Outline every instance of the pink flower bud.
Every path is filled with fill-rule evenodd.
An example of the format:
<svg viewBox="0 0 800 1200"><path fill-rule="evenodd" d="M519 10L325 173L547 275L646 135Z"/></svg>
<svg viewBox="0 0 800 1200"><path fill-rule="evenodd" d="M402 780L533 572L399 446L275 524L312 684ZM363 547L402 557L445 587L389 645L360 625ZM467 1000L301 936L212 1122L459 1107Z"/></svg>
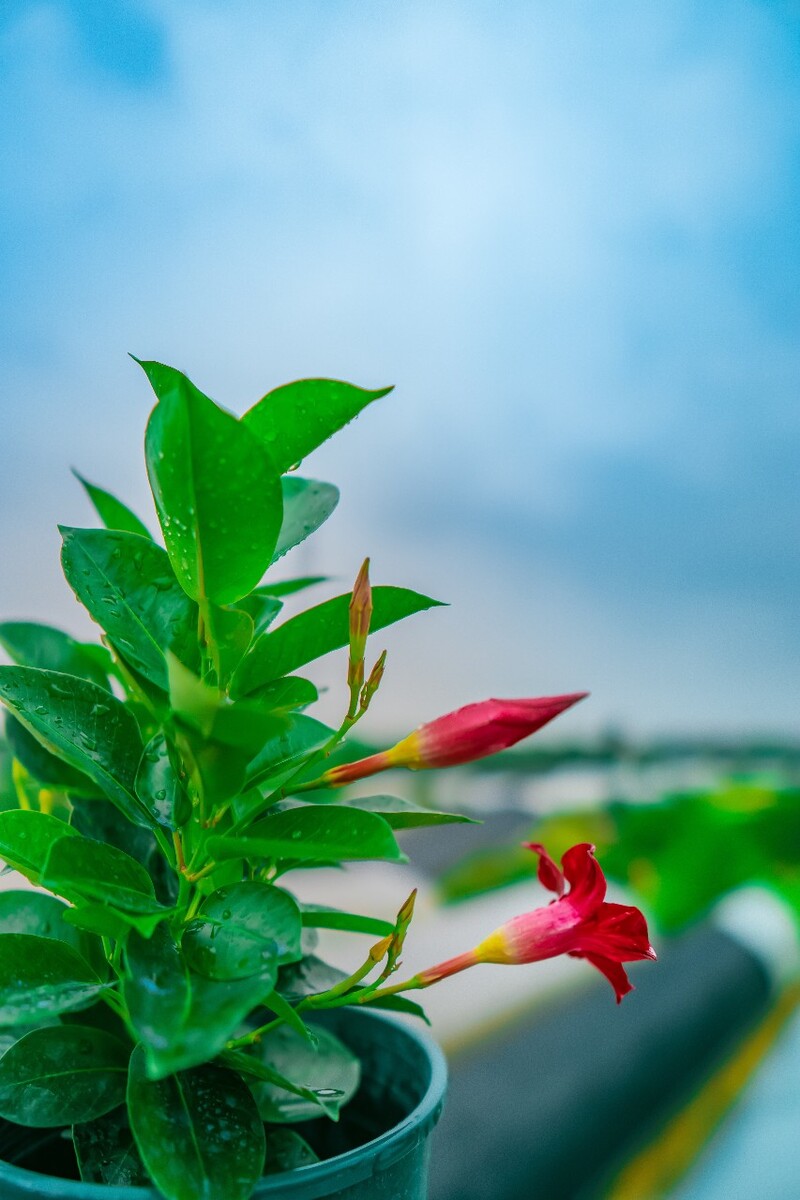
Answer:
<svg viewBox="0 0 800 1200"><path fill-rule="evenodd" d="M327 771L322 778L329 786L339 786L393 767L407 767L414 770L446 767L474 761L506 749L535 732L564 711L585 697L587 692L550 697L506 700L492 699L469 705L425 724L388 750L351 764L345 764Z"/></svg>

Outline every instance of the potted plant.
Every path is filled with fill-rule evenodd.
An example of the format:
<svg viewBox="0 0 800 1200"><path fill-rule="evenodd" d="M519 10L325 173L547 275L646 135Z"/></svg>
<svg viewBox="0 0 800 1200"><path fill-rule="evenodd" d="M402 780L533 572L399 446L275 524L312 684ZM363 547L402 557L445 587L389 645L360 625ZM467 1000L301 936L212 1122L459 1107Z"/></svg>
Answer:
<svg viewBox="0 0 800 1200"><path fill-rule="evenodd" d="M441 1107L445 1071L435 1045L374 1009L425 1015L408 994L479 962L525 962L563 952L589 957L624 994L624 960L652 955L641 913L603 902L604 881L588 845L569 851L562 874L538 845L540 879L559 896L551 906L514 919L471 950L409 979L394 979L413 911L413 894L393 922L298 901L291 888L292 870L367 859L401 862L396 830L463 819L384 796L349 800L344 784L391 767L444 767L496 752L536 730L581 697L484 702L433 721L388 750L353 762L329 760L369 709L383 677L385 654L365 673L367 635L437 603L405 588L371 586L366 562L352 590L275 623L285 600L322 581L310 578L273 579L273 564L323 523L338 502L335 487L295 475L293 466L384 392L321 379L274 389L239 419L215 404L174 368L142 362L157 399L145 433L146 462L164 546L119 499L82 480L104 527L63 530L62 565L69 585L102 631L101 645L88 645L45 625L7 621L0 632L10 663L0 667L0 699L8 713L0 755L0 858L38 888L0 892L0 1190L4 1197L164 1197L168 1200L246 1200L251 1194L300 1197L425 1196L426 1140ZM307 715L318 690L300 671L323 654L347 647L347 692L338 729ZM371 933L376 944L348 976L331 968L314 953L319 928Z"/></svg>

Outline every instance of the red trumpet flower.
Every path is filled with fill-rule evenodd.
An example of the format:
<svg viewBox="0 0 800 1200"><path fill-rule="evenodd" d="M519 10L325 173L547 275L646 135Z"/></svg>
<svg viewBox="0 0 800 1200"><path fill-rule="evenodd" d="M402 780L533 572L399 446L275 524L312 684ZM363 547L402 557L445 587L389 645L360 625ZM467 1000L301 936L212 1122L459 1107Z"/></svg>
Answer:
<svg viewBox="0 0 800 1200"><path fill-rule="evenodd" d="M586 959L610 980L618 1003L632 988L622 964L629 961L657 958L650 943L645 919L639 908L605 902L606 881L601 868L594 856L594 846L585 843L574 846L562 857L563 874L540 844L531 843L526 846L539 855L538 877L543 886L556 893L557 898L548 905L510 919L470 951L420 973L412 986L425 987L480 962L515 964L535 962L562 954Z"/></svg>

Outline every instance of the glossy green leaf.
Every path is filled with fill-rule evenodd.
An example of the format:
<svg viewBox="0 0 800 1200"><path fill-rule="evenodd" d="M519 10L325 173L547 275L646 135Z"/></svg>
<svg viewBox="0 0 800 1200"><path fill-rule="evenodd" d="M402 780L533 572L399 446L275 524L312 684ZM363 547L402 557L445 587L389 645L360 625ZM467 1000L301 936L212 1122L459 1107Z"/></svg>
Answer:
<svg viewBox="0 0 800 1200"><path fill-rule="evenodd" d="M10 890L0 893L0 934L18 933L53 939L66 943L92 965L100 963L93 953L93 949L87 937L64 920L64 914L70 911L64 903L52 896L32 891Z"/></svg>
<svg viewBox="0 0 800 1200"><path fill-rule="evenodd" d="M13 776L13 752L0 731L0 813L9 809L16 809L19 803Z"/></svg>
<svg viewBox="0 0 800 1200"><path fill-rule="evenodd" d="M141 363L159 400L148 422L145 441L147 469L165 541L176 575L187 594L197 601L208 599L219 605L233 604L257 585L272 558L282 522L282 495L279 474L259 439L247 427L204 395L180 372L157 363Z"/></svg>
<svg viewBox="0 0 800 1200"><path fill-rule="evenodd" d="M266 1175L282 1173L308 1166L320 1161L318 1156L305 1140L296 1131L286 1128L267 1130L266 1139L266 1163L264 1173Z"/></svg>
<svg viewBox="0 0 800 1200"><path fill-rule="evenodd" d="M135 783L136 794L154 822L172 831L179 830L189 817L191 812L191 802L172 763L167 742L162 732L157 732L149 742L143 752L137 772Z"/></svg>
<svg viewBox="0 0 800 1200"><path fill-rule="evenodd" d="M98 789L86 775L74 769L51 753L18 721L10 713L6 714L5 729L7 740L13 752L14 756L36 783L49 789L60 790L69 790L77 793L96 794Z"/></svg>
<svg viewBox="0 0 800 1200"><path fill-rule="evenodd" d="M290 964L280 969L276 990L289 1002L296 1002L306 997L329 989L347 978L346 974L313 954L308 953L299 962Z"/></svg>
<svg viewBox="0 0 800 1200"><path fill-rule="evenodd" d="M98 901L132 913L153 913L162 907L155 898L153 881L142 865L124 852L111 845L78 837L55 842L51 848L41 876L43 885L72 901Z"/></svg>
<svg viewBox="0 0 800 1200"><path fill-rule="evenodd" d="M165 551L151 540L130 532L102 529L79 529L62 527L62 564L66 578L79 600L106 633L118 652L135 671L162 690L167 690L166 650L170 649L191 666L196 664L197 609L178 584Z"/></svg>
<svg viewBox="0 0 800 1200"><path fill-rule="evenodd" d="M243 603L234 608L208 604L206 616L212 640L217 649L217 659L219 667L219 684L223 689L248 650L255 636L255 625L254 620Z"/></svg>
<svg viewBox="0 0 800 1200"><path fill-rule="evenodd" d="M21 933L2 933L0 937L0 1025L29 1024L47 1015L87 1008L105 987L88 963L71 946L51 938Z"/></svg>
<svg viewBox="0 0 800 1200"><path fill-rule="evenodd" d="M459 823L482 823L465 815L431 809L398 797L383 795L366 797L348 798L341 802L348 807L353 807L379 814L393 829L402 829L419 828L437 825Z"/></svg>
<svg viewBox="0 0 800 1200"><path fill-rule="evenodd" d="M292 896L273 885L251 880L224 887L216 891L203 902L196 919L183 936L182 948L193 970L212 979L225 980L240 979L261 973L266 965L273 963L277 966L301 958L301 916L299 907Z"/></svg>
<svg viewBox="0 0 800 1200"><path fill-rule="evenodd" d="M241 420L263 441L281 474L303 460L306 456L354 418L370 403L389 393L392 387L371 391L340 381L325 379L307 379L293 382L271 390L247 412Z"/></svg>
<svg viewBox="0 0 800 1200"><path fill-rule="evenodd" d="M274 961L269 961L260 974L244 979L225 981L212 980L192 972L189 977L190 993L189 1009L182 1027L176 1030L166 1048L150 1047L148 1053L148 1070L151 1078L157 1078L207 1062L214 1058L237 1032L245 1018L273 992L277 973Z"/></svg>
<svg viewBox="0 0 800 1200"><path fill-rule="evenodd" d="M349 605L351 597L349 592L324 602L297 615L258 639L235 674L232 687L241 695L254 691L271 680L288 674L301 666L348 644L349 636ZM370 630L374 632L416 613L442 605L437 601L404 588L379 586L373 588L373 613Z"/></svg>
<svg viewBox="0 0 800 1200"><path fill-rule="evenodd" d="M367 1002L370 1008L386 1010L416 1016L430 1026L431 1022L422 1006L404 996L399 995L389 995L380 997L373 1001Z"/></svg>
<svg viewBox="0 0 800 1200"><path fill-rule="evenodd" d="M49 626L31 622L0 622L0 643L15 663L21 666L36 667L84 678L102 687L108 688L107 673L102 664L105 653L101 647L87 647L60 630Z"/></svg>
<svg viewBox="0 0 800 1200"><path fill-rule="evenodd" d="M92 1120L118 1106L125 1098L129 1048L112 1036L94 1028L62 1025L33 1031L17 1042L0 1058L0 1116L26 1126L51 1127Z"/></svg>
<svg viewBox="0 0 800 1200"><path fill-rule="evenodd" d="M135 718L121 702L95 684L65 675L40 669L14 666L0 666L0 701L10 708L16 718L52 753L90 777L131 821L147 824L148 819L135 796L134 781L142 751L141 739Z"/></svg>
<svg viewBox="0 0 800 1200"><path fill-rule="evenodd" d="M318 1117L324 1115L337 1122L339 1117L339 1106L334 1102L339 1093L330 1089L320 1089L321 1094L310 1088L287 1077L270 1064L263 1062L253 1049L247 1051L235 1050L225 1050L219 1058L223 1064L237 1071L247 1079L252 1090L255 1086L254 1081L279 1089L281 1094L291 1096L291 1103L302 1104L314 1110L314 1115ZM313 1044L315 1049L319 1044L319 1039L315 1036Z"/></svg>
<svg viewBox="0 0 800 1200"><path fill-rule="evenodd" d="M289 727L277 737L266 743L248 765L247 782L250 789L269 781L272 787L276 787L305 761L310 752L323 746L333 736L334 730L315 719L301 714L291 716ZM252 806L248 803L243 806L237 804L237 812L252 812Z"/></svg>
<svg viewBox="0 0 800 1200"><path fill-rule="evenodd" d="M143 1162L152 1180L166 1200L242 1200L248 1200L263 1169L265 1152L265 1134L251 1092L235 1072L216 1066L201 1066L154 1082L146 1076L144 1053L137 1047L131 1058L127 1100L130 1124Z"/></svg>
<svg viewBox="0 0 800 1200"><path fill-rule="evenodd" d="M106 528L133 533L151 539L150 532L140 519L124 504L109 492L91 483L73 469L73 473L85 490L95 510Z"/></svg>
<svg viewBox="0 0 800 1200"><path fill-rule="evenodd" d="M311 681L299 676L289 676L273 681L252 695L252 699L270 709L277 711L288 711L306 708L319 698L319 693L316 687Z"/></svg>
<svg viewBox="0 0 800 1200"><path fill-rule="evenodd" d="M305 479L292 475L283 477L281 481L283 496L283 520L273 556L273 563L316 531L331 515L339 502L339 490L329 483Z"/></svg>
<svg viewBox="0 0 800 1200"><path fill-rule="evenodd" d="M12 1046L33 1030L60 1024L61 1018L57 1015L52 1015L37 1019L34 1024L26 1025L21 1024L0 1028L0 1058Z"/></svg>
<svg viewBox="0 0 800 1200"><path fill-rule="evenodd" d="M51 815L35 811L18 809L0 812L0 858L8 865L19 871L33 882L38 883L50 850L55 842L63 838L73 838L77 836L76 831L65 822Z"/></svg>
<svg viewBox="0 0 800 1200"><path fill-rule="evenodd" d="M124 941L132 929L145 938L150 938L162 922L174 915L171 909L163 909L150 913L125 912L107 904L87 903L79 903L74 907L70 907L64 917L65 922L80 930L119 941Z"/></svg>
<svg viewBox="0 0 800 1200"><path fill-rule="evenodd" d="M276 597L264 592L260 589L256 589L238 602L237 607L247 612L253 623L253 637L259 636L269 628L283 608L283 601Z"/></svg>
<svg viewBox="0 0 800 1200"><path fill-rule="evenodd" d="M125 947L126 972L123 982L123 995L132 1024L146 1052L166 1050L183 1027L188 1015L190 1003L190 987L188 973L179 950L167 926L161 923L149 940L132 931Z"/></svg>
<svg viewBox="0 0 800 1200"><path fill-rule="evenodd" d="M340 1108L356 1093L360 1080L360 1065L356 1056L333 1034L321 1026L313 1025L313 1030L318 1040L316 1048L311 1046L293 1030L283 1025L265 1035L251 1052L259 1062L314 1093L315 1100L296 1095L275 1083L263 1082L253 1084L252 1090L261 1115L264 1120L282 1123L306 1120L319 1116L319 1101L324 1100L327 1108Z"/></svg>
<svg viewBox="0 0 800 1200"><path fill-rule="evenodd" d="M258 822L242 836L215 836L209 839L209 852L219 860L237 857L287 859L300 861L373 859L391 861L406 861L385 821L375 814L330 806L305 805L275 813Z"/></svg>
<svg viewBox="0 0 800 1200"><path fill-rule="evenodd" d="M113 1187L144 1187L150 1182L137 1150L128 1122L127 1109L124 1103L101 1117L73 1126L72 1135L81 1181ZM287 1153L291 1153L291 1147L287 1147Z"/></svg>
<svg viewBox="0 0 800 1200"><path fill-rule="evenodd" d="M294 594L299 591L330 581L328 576L315 575L299 577L292 579L265 583L258 588L254 590L254 594L263 596L278 597L283 597Z"/></svg>
<svg viewBox="0 0 800 1200"><path fill-rule="evenodd" d="M102 841L123 851L142 865L153 882L156 898L164 904L171 905L175 902L178 890L178 882L175 873L169 864L151 828L132 825L114 806L107 803L105 799L95 800L73 796L71 824L74 828L92 841Z"/></svg>
<svg viewBox="0 0 800 1200"><path fill-rule="evenodd" d="M316 1035L306 1024L295 1007L290 1004L281 993L275 990L263 1002L264 1007L268 1009L285 1022L311 1044L315 1046L317 1042Z"/></svg>
<svg viewBox="0 0 800 1200"><path fill-rule="evenodd" d="M265 744L269 744L290 728L291 720L289 714L275 710L254 698L233 703L227 702L221 705L216 715L211 735L214 740L226 745L237 748L246 753L246 761L250 761L255 754L260 753Z"/></svg>
<svg viewBox="0 0 800 1200"><path fill-rule="evenodd" d="M302 910L303 927L319 928L355 932L384 937L393 934L395 927L395 923L366 915L351 913L326 906L304 904Z"/></svg>

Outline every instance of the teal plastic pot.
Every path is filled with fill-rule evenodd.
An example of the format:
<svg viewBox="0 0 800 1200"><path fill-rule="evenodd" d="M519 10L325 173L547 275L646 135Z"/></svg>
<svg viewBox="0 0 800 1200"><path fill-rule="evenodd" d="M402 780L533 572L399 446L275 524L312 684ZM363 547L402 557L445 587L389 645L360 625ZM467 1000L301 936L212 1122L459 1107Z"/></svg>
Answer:
<svg viewBox="0 0 800 1200"><path fill-rule="evenodd" d="M324 1118L307 1126L311 1140L327 1139L331 1147L352 1145L324 1161L289 1173L265 1177L255 1188L254 1200L426 1200L430 1135L440 1115L446 1087L446 1065L440 1049L427 1035L379 1014L343 1009L324 1014L324 1023L358 1055L363 1065L363 1085L336 1125ZM154 1189L104 1186L54 1177L0 1162L0 1197L4 1200L160 1200ZM42 1170L52 1161L53 1141L42 1153Z"/></svg>

